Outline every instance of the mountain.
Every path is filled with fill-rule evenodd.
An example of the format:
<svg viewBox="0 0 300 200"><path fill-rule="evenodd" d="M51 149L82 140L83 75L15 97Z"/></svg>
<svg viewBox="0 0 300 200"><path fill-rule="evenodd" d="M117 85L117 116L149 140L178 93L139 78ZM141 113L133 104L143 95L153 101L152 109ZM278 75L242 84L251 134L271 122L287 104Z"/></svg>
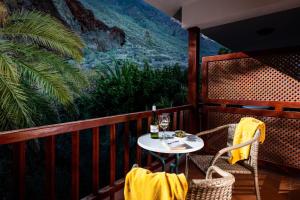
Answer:
<svg viewBox="0 0 300 200"><path fill-rule="evenodd" d="M92 10L97 19L99 19L110 26L116 26L125 31L126 41L125 45L119 48L112 49L106 52L94 52L87 49L86 60L89 61L109 63L113 59L122 59L124 58L131 59L142 64L145 60L154 66L159 67L166 65L178 64L183 67L187 67L187 31L181 28L181 26L178 22L141 0L80 0L81 3L88 9ZM222 46L206 37L202 35L201 40L201 55L212 55L217 54L218 51Z"/></svg>
<svg viewBox="0 0 300 200"><path fill-rule="evenodd" d="M183 67L187 67L187 31L181 28L181 26L178 22L141 0L19 0L17 1L5 0L11 10L22 9L27 9L31 10L35 9L47 12L59 19L74 31L81 35L86 44L84 52L84 57L83 66L90 68L104 63L109 65L113 59L129 59L142 64L146 61L154 67L161 67L165 65L171 65L178 64ZM210 39L202 35L200 41L201 45L200 50L200 55L216 55L222 46Z"/></svg>

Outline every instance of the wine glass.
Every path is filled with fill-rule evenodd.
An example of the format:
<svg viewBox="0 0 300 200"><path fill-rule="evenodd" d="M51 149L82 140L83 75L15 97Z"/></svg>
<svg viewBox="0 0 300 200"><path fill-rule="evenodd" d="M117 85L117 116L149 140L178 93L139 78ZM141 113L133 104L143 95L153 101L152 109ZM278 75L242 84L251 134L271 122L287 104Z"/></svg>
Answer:
<svg viewBox="0 0 300 200"><path fill-rule="evenodd" d="M170 120L170 116L169 113L164 113L160 115L159 118L159 125L161 129L162 127L163 131L162 138L165 139L166 135L165 136L165 132L169 125Z"/></svg>

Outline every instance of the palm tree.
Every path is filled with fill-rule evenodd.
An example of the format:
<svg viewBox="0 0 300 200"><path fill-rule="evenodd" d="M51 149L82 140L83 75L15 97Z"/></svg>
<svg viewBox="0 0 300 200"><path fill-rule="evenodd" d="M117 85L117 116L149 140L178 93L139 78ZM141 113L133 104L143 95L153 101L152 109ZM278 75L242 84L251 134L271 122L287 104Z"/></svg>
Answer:
<svg viewBox="0 0 300 200"><path fill-rule="evenodd" d="M33 126L37 123L38 115L42 113L38 109L38 105L45 105L49 107L51 103L55 102L66 107L71 106L73 102L74 95L78 93L83 85L87 84L86 79L74 62L71 64L70 60L80 61L82 58L82 49L84 46L79 36L70 31L61 23L56 19L47 14L36 11L20 11L9 14L4 4L0 2L0 130L6 130L16 128Z"/></svg>

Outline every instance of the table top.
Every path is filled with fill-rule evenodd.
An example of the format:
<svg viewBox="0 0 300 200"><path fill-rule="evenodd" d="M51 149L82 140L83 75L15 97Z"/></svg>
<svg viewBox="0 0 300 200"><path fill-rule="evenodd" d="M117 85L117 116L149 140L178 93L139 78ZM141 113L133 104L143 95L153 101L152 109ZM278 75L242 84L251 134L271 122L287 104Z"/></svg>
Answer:
<svg viewBox="0 0 300 200"><path fill-rule="evenodd" d="M144 149L155 152L160 153L166 153L170 154L181 153L188 153L200 150L201 149L204 147L204 143L202 139L200 138L199 138L195 141L187 141L187 137L181 138L175 137L174 139L178 140L188 145L189 147L190 148L182 149L172 149L168 147L164 140L160 139L153 139L150 137L150 133L143 135L138 138L138 145ZM174 135L174 132L170 131L165 131L166 135Z"/></svg>

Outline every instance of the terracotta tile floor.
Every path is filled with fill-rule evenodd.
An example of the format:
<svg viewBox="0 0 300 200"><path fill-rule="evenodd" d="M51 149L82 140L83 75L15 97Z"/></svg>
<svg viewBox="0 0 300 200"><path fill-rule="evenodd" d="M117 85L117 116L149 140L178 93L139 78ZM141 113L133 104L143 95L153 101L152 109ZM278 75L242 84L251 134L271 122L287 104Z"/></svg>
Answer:
<svg viewBox="0 0 300 200"><path fill-rule="evenodd" d="M260 191L261 191L262 200L300 200L300 174L292 176L287 174L276 172L268 170L260 169L259 172ZM255 200L256 198L255 194L254 187L253 179L251 175L236 175L236 181L234 185L233 194L233 200ZM194 164L190 164L190 178L203 178L204 176L197 168ZM121 191L116 194L115 199L120 200L124 199L123 196L123 191ZM181 165L181 171L184 172L184 167L185 166Z"/></svg>

